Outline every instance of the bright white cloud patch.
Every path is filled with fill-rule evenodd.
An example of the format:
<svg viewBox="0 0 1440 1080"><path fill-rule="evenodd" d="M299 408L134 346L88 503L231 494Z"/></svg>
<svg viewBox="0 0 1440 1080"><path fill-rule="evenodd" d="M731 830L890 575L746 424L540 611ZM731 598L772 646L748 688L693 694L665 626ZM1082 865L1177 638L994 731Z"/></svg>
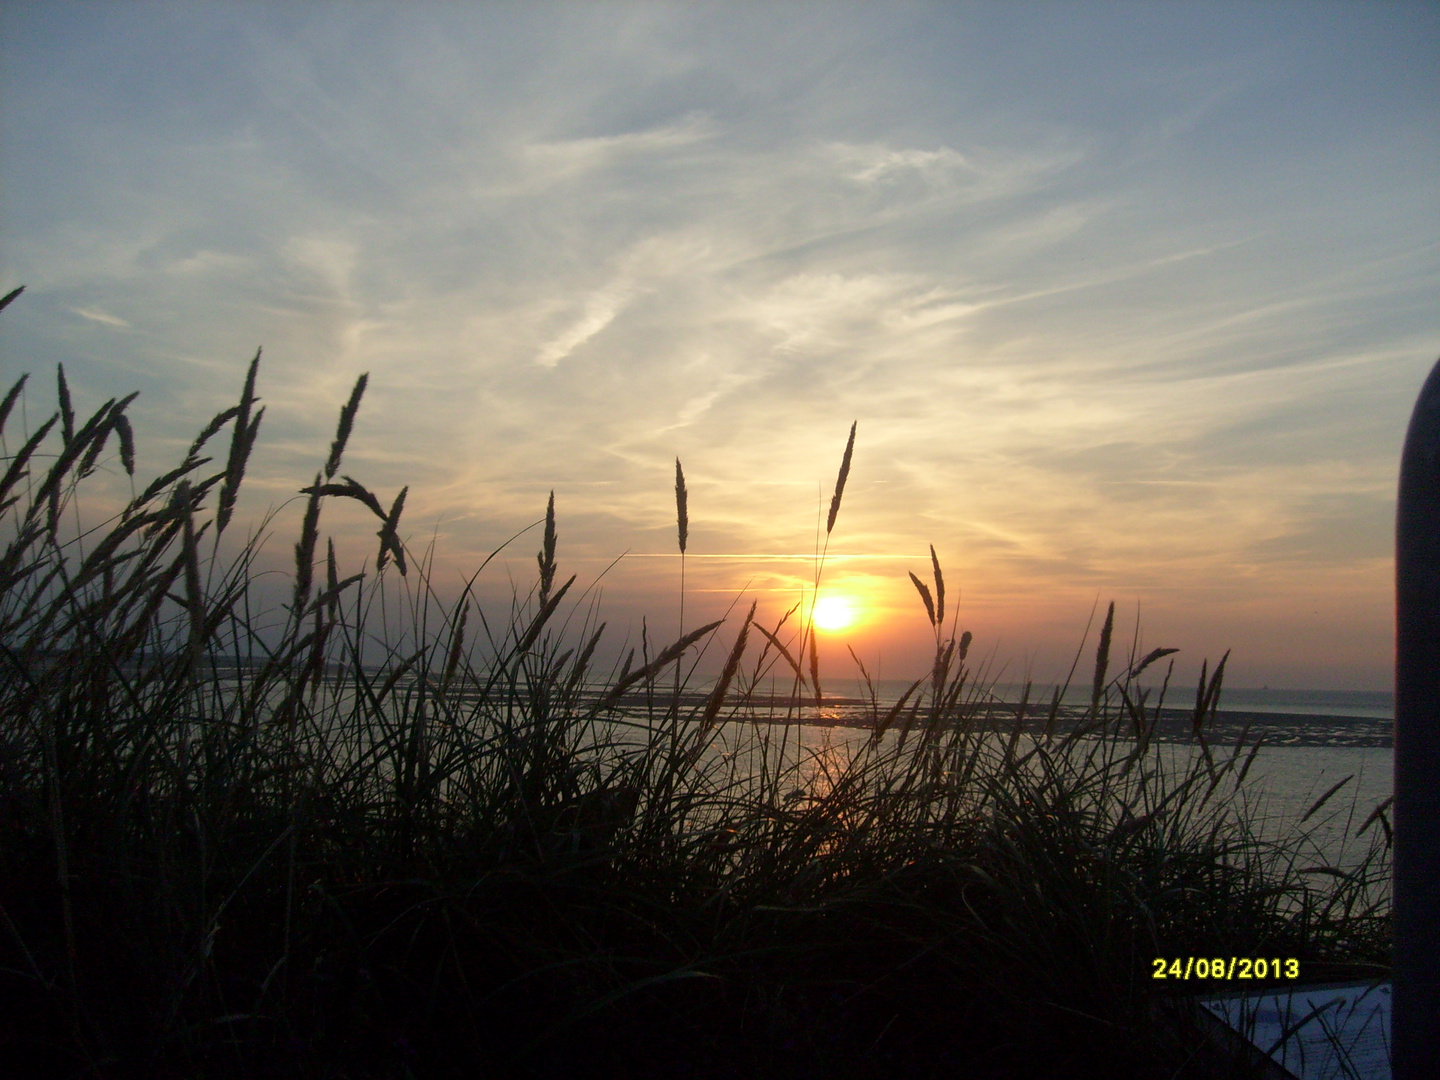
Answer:
<svg viewBox="0 0 1440 1080"><path fill-rule="evenodd" d="M544 345L535 361L542 367L553 368L575 350L610 325L627 301L630 290L620 287L600 291L589 297L585 303L583 313L563 331Z"/></svg>
<svg viewBox="0 0 1440 1080"><path fill-rule="evenodd" d="M967 162L961 154L947 147L936 150L904 149L896 150L877 148L867 154L863 152L854 156L862 158L856 170L851 175L855 180L866 183L874 182L909 171L941 177L946 174L969 169Z"/></svg>
<svg viewBox="0 0 1440 1080"><path fill-rule="evenodd" d="M130 328L131 324L120 318L102 311L92 309L74 308L73 313L86 320L108 326L125 329Z"/></svg>

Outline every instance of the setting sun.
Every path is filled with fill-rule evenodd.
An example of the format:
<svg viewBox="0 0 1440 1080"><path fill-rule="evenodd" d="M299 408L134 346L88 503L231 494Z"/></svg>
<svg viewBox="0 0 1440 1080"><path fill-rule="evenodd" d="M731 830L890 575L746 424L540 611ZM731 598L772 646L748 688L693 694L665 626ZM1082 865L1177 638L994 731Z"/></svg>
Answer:
<svg viewBox="0 0 1440 1080"><path fill-rule="evenodd" d="M845 629L855 623L859 615L858 605L852 597L841 595L831 595L820 598L816 603L813 614L813 622L819 630L831 632Z"/></svg>

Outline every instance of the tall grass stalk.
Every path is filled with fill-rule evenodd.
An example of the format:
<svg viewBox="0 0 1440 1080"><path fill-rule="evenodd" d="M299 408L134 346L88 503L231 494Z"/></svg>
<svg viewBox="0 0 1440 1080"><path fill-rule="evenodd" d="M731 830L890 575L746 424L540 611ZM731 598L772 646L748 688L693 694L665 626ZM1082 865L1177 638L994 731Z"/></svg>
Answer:
<svg viewBox="0 0 1440 1080"><path fill-rule="evenodd" d="M680 558L680 572L678 634L683 636L685 629L685 579L686 563L685 559L688 539L689 522L688 511L688 495L681 463L677 456L675 463L675 490L678 546ZM675 679L673 709L678 717L682 677L682 667L678 661L675 668Z"/></svg>

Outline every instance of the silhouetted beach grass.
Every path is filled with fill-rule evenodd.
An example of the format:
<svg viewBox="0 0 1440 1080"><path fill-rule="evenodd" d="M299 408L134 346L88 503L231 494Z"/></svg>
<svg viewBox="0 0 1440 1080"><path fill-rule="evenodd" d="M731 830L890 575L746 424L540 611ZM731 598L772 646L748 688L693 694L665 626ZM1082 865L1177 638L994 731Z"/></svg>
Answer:
<svg viewBox="0 0 1440 1080"><path fill-rule="evenodd" d="M126 1077L496 1077L621 1075L694 1077L1247 1076L1246 1066L1210 1048L1189 1021L1184 1000L1212 987L1152 978L1157 957L1296 957L1307 981L1383 968L1389 951L1389 827L1383 808L1364 823L1373 846L1357 870L1311 865L1294 845L1261 839L1239 798L1256 745L1208 741L1225 661L1202 677L1193 709L1194 765L1175 773L1150 738L1168 687L1164 650L1120 660L1112 649L1113 605L1097 649L1090 711L1061 718L1057 698L1021 707L1046 720L1042 730L996 732L991 702L967 662L970 636L945 625L944 577L932 547L933 585L914 579L937 642L933 669L891 706L872 696L871 734L843 756L797 752L797 728L820 693L805 613L768 628L741 610L596 671L605 625L571 599L575 577L563 578L553 497L547 509L535 587L500 620L467 593L447 607L399 531L406 490L387 501L339 469L367 380L355 384L325 464L307 487L289 604L279 611L253 611L256 540L226 561L218 555L260 426L256 354L237 405L207 423L179 466L145 486L115 517L77 536L68 524L85 478L104 464L135 471L127 398L107 401L80 425L62 370L57 413L31 433L14 434L23 377L0 403L4 548L0 561L0 1049L10 1075ZM322 526L326 505L356 500L377 518L377 554L364 569L341 567ZM727 658L714 684L685 686L680 667L709 641ZM409 626L375 625L389 594L412 614ZM826 527L834 529L854 445L853 427ZM676 461L678 542L687 544L687 493ZM251 628L278 622L270 644ZM771 701L777 675L794 690ZM377 642L384 661L361 663Z"/></svg>

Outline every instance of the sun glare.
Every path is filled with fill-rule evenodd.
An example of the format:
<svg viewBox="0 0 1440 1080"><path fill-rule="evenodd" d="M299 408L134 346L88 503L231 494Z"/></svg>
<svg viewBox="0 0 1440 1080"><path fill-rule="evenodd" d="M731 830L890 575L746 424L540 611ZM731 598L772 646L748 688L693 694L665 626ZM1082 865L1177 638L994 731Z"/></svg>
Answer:
<svg viewBox="0 0 1440 1080"><path fill-rule="evenodd" d="M820 598L815 605L813 616L815 626L822 631L832 632L845 629L855 623L859 615L858 605L853 598L842 595L828 595Z"/></svg>

